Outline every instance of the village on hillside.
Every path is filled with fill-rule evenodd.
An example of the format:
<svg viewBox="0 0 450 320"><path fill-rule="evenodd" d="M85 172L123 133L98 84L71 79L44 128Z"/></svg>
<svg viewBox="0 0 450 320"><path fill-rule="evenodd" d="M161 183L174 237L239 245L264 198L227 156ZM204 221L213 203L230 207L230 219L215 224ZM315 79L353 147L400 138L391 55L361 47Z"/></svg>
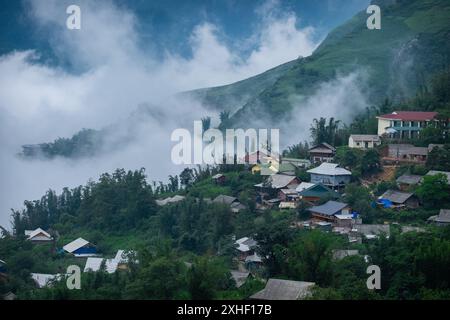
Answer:
<svg viewBox="0 0 450 320"><path fill-rule="evenodd" d="M255 221L268 214L274 217L289 217L286 230L300 230L335 235L340 238L339 247L333 247L331 260L336 261L359 255L364 263L369 264L374 260L364 247L381 238L389 239L393 233L426 233L430 229L450 226L450 170L433 170L428 166L430 158L444 151L449 152L448 145L432 143L421 148L414 145L424 127L438 126L440 121L436 112L402 111L377 116L378 134L351 134L348 139L348 146L336 147L325 141L308 148L307 158L297 158L286 156L272 157L260 151L246 155L247 164L230 169L225 166L219 166L205 172L198 183L190 183L184 174L185 189L167 188L155 201L157 209L167 213L168 220L171 214L179 214L182 205L215 206L213 212L227 211L217 227L225 225L230 213L236 220L252 211ZM239 225L239 232L235 233L220 245L215 255L225 251L230 258L228 273L233 280L233 288L238 289L250 281L260 283L246 291L244 298L263 300L294 300L309 298L317 284L309 279L285 279L268 276L268 263L273 263L272 249L266 250L271 235L258 233ZM71 234L72 238L67 237L62 230L44 230L46 226L37 226L32 230L24 230L22 234L11 235L5 231L2 238L22 237L34 246L47 245L54 256L66 257L64 261L79 264L84 273L104 273L113 274L128 271L140 263L138 247L121 247L109 256L104 255L94 240ZM31 269L29 276L35 283L36 288L48 288L65 278L65 265L60 265L58 273L50 274ZM0 280L8 282L10 261L5 257L0 256ZM195 268L195 259L183 258L184 267L188 270ZM5 299L14 299L17 295L12 291L2 293ZM241 175L246 182L244 187L238 185L236 181ZM271 175L260 175L261 170L269 170ZM185 248L193 248L194 244L187 244ZM168 229L173 226L170 219Z"/></svg>

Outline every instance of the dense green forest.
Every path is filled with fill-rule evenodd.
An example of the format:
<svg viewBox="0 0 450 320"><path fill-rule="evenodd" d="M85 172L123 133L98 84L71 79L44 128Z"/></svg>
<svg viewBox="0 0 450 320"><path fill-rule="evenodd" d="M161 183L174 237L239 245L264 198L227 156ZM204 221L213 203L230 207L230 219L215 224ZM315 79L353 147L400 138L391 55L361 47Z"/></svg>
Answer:
<svg viewBox="0 0 450 320"><path fill-rule="evenodd" d="M394 222L389 240L383 237L360 244L350 244L346 237L321 231L292 228L292 223L309 215L304 207L289 211L267 210L259 213L252 204L254 197L252 185L261 181L263 177L252 174L240 164L213 168L185 169L180 177L172 177L172 181L184 181L176 186L151 184L147 182L144 170L134 171L118 170L111 174L103 174L98 181L71 190L65 189L59 196L50 190L39 201L25 201L25 209L12 212L14 234L0 239L0 257L7 260L9 280L0 287L1 292L12 290L22 299L244 299L265 286L261 279L273 277L316 282L313 298L324 299L407 299L450 298L448 271L450 264L450 228L440 228L426 225L425 220L443 206L450 205L449 196L435 200L437 194L432 192L419 193L426 205L420 209L397 212L390 209L376 208L370 205L389 182L378 183L366 188L358 184L358 180L346 187L344 200L360 212L365 223ZM51 245L33 245L23 237L23 230L42 227L59 236L56 242L56 249L80 235L96 244L102 254L111 255L118 249L136 250L139 263L131 265L129 270L109 274L105 272L83 273L81 290L67 290L64 280L44 289L36 289L29 275L30 272L52 273L63 272L67 265L75 263L83 267L83 259L73 258L60 253ZM236 267L233 238L253 235L260 245L259 252L264 257L264 268L254 273L255 277L237 290L229 272ZM379 265L382 270L382 290L370 291L365 287L367 262L363 259L367 254L371 263ZM220 194L234 195L249 207L236 215L227 206L209 203L204 200ZM332 249L358 249L361 254L337 261L332 258ZM185 200L161 207L154 200L174 194L186 195ZM402 233L400 227L405 224L424 227L425 232ZM226 184L216 185L210 175L220 171L227 177ZM437 183L429 180L422 189L433 188ZM444 177L436 176L443 180L447 195L450 191ZM399 171L404 172L412 169L402 166Z"/></svg>

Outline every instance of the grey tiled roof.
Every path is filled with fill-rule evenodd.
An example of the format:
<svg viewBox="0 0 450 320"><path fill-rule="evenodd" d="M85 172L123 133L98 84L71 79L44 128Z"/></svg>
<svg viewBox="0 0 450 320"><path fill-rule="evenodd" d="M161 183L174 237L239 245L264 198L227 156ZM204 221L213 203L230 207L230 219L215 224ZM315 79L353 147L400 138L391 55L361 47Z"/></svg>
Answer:
<svg viewBox="0 0 450 320"><path fill-rule="evenodd" d="M413 196L413 193L400 192L400 191L389 189L391 190L387 190L380 198L389 200L394 203L401 204L402 204L406 201L411 197Z"/></svg>
<svg viewBox="0 0 450 320"><path fill-rule="evenodd" d="M422 178L422 176L418 175L403 175L396 179L396 181L399 183L412 185L415 184L419 184Z"/></svg>
<svg viewBox="0 0 450 320"><path fill-rule="evenodd" d="M314 206L308 209L309 211L331 216L337 213L343 209L348 206L348 204L335 201L328 201L328 202L322 205L318 206Z"/></svg>
<svg viewBox="0 0 450 320"><path fill-rule="evenodd" d="M218 195L213 201L214 203L218 203L230 205L234 202L239 200L237 198L225 195Z"/></svg>

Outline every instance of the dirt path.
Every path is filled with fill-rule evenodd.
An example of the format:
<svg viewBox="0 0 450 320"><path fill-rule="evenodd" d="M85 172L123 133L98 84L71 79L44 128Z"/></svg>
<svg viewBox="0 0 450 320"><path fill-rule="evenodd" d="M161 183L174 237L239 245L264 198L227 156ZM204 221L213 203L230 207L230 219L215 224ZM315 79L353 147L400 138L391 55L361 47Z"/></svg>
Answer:
<svg viewBox="0 0 450 320"><path fill-rule="evenodd" d="M376 182L377 183L383 181L388 181L392 180L395 176L395 171L398 166L392 165L387 165L383 166L383 171L373 176L369 179L363 179L361 183L365 186L367 186Z"/></svg>

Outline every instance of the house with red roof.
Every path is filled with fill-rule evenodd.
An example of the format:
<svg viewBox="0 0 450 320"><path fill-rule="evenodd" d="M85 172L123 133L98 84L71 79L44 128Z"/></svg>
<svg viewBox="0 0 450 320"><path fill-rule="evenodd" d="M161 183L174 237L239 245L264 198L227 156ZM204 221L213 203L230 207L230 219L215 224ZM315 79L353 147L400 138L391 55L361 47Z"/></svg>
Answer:
<svg viewBox="0 0 450 320"><path fill-rule="evenodd" d="M386 114L378 116L378 136L386 135L390 138L397 139L413 139L418 137L421 130L431 124L436 125L438 121L437 118L438 112L407 111L395 111L390 114Z"/></svg>

